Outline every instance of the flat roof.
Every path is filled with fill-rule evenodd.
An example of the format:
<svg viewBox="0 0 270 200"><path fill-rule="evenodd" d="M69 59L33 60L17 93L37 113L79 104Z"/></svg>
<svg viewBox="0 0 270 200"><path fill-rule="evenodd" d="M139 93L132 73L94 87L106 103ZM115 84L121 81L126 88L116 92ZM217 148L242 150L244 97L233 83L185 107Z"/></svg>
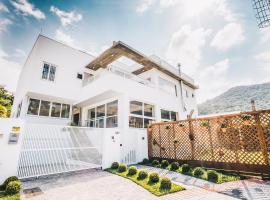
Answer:
<svg viewBox="0 0 270 200"><path fill-rule="evenodd" d="M100 68L107 68L108 64L109 64L120 58L122 56L124 56L144 66L132 72L133 74L138 75L146 71L150 70L154 68L168 75L173 78L183 82L186 85L194 89L198 89L198 86L183 76L181 76L173 72L166 67L158 63L152 59L148 57L131 47L124 43L120 41L113 43L112 47L106 50L88 64L86 67L92 70L97 70Z"/></svg>

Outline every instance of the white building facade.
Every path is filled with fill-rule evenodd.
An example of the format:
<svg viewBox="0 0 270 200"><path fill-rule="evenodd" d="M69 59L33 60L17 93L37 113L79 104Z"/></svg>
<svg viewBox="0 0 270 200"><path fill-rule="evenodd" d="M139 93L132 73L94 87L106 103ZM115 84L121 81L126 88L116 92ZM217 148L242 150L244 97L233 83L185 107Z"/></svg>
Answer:
<svg viewBox="0 0 270 200"><path fill-rule="evenodd" d="M131 163L139 162L144 158L148 158L147 143L147 126L153 122L168 121L175 121L181 119L186 119L189 114L193 112L193 117L197 116L196 91L198 87L194 84L194 80L183 73L179 74L178 70L155 56L148 57L121 42L115 42L111 47L96 57L58 42L43 35L39 35L23 67L18 83L11 117L21 119L26 124L38 124L52 126L61 126L76 125L80 127L107 135L103 137L103 153L102 168L108 167L112 161ZM133 61L132 65L122 63L123 58Z"/></svg>

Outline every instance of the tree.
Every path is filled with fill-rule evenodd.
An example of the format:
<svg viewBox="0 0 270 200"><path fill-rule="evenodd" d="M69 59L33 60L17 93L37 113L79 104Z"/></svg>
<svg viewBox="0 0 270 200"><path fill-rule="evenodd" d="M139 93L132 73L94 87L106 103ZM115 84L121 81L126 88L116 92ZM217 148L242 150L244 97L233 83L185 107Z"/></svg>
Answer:
<svg viewBox="0 0 270 200"><path fill-rule="evenodd" d="M3 88L0 88L0 117L10 117L11 110L13 102L14 97L13 96L13 95L8 92L8 91Z"/></svg>

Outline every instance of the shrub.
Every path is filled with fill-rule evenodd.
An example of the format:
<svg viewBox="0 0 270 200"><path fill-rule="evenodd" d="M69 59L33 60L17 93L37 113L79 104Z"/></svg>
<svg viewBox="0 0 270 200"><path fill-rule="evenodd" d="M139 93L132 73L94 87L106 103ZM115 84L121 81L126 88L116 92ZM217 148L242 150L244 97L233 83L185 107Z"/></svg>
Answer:
<svg viewBox="0 0 270 200"><path fill-rule="evenodd" d="M179 169L179 163L177 162L172 162L171 164L171 168L169 168L173 171L175 171Z"/></svg>
<svg viewBox="0 0 270 200"><path fill-rule="evenodd" d="M138 175L138 179L141 180L143 180L148 177L148 175L147 171L143 170L139 171Z"/></svg>
<svg viewBox="0 0 270 200"><path fill-rule="evenodd" d="M5 190L8 184L13 181L18 181L19 180L18 177L14 176L10 176L12 177L7 178L4 182L1 187L4 191Z"/></svg>
<svg viewBox="0 0 270 200"><path fill-rule="evenodd" d="M119 165L119 163L117 162L113 162L111 166L111 169L118 169Z"/></svg>
<svg viewBox="0 0 270 200"><path fill-rule="evenodd" d="M13 195L19 193L21 188L21 182L19 181L13 181L9 182L7 186L6 185L6 189L5 192L9 195Z"/></svg>
<svg viewBox="0 0 270 200"><path fill-rule="evenodd" d="M169 166L169 162L166 160L162 160L161 165L161 167L165 169L166 168Z"/></svg>
<svg viewBox="0 0 270 200"><path fill-rule="evenodd" d="M148 164L149 162L150 161L146 158L144 158L142 162L144 164Z"/></svg>
<svg viewBox="0 0 270 200"><path fill-rule="evenodd" d="M211 170L207 171L207 178L209 181L218 182L219 178L219 174L214 170Z"/></svg>
<svg viewBox="0 0 270 200"><path fill-rule="evenodd" d="M155 166L159 165L159 161L157 160L153 160L152 163L153 166Z"/></svg>
<svg viewBox="0 0 270 200"><path fill-rule="evenodd" d="M155 183L159 182L159 174L156 172L152 172L149 176L149 180L151 183Z"/></svg>
<svg viewBox="0 0 270 200"><path fill-rule="evenodd" d="M160 185L160 189L163 190L170 190L172 186L172 183L170 179L165 177L166 178L162 178Z"/></svg>
<svg viewBox="0 0 270 200"><path fill-rule="evenodd" d="M136 174L137 174L137 168L135 166L131 166L128 171L128 175L132 176Z"/></svg>
<svg viewBox="0 0 270 200"><path fill-rule="evenodd" d="M193 172L193 175L196 177L201 177L205 174L205 170L204 169L200 167L196 167Z"/></svg>
<svg viewBox="0 0 270 200"><path fill-rule="evenodd" d="M120 164L118 168L118 172L121 173L127 171L127 165L124 164Z"/></svg>
<svg viewBox="0 0 270 200"><path fill-rule="evenodd" d="M188 174L190 172L191 168L188 164L183 164L182 167L182 173L184 174Z"/></svg>

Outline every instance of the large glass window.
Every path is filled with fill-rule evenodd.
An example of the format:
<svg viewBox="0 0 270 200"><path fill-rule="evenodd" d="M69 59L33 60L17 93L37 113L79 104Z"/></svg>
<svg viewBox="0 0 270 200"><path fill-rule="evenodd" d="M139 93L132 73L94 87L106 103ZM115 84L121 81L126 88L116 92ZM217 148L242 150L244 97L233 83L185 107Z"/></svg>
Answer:
<svg viewBox="0 0 270 200"><path fill-rule="evenodd" d="M178 113L177 112L165 110L161 109L161 117L162 121L177 121L178 117Z"/></svg>
<svg viewBox="0 0 270 200"><path fill-rule="evenodd" d="M49 116L50 110L50 104L52 104L48 101L41 101L40 110L39 115L42 116Z"/></svg>
<svg viewBox="0 0 270 200"><path fill-rule="evenodd" d="M48 80L50 81L54 81L55 79L56 67L52 65L50 65L46 63L44 63L42 73L42 79Z"/></svg>
<svg viewBox="0 0 270 200"><path fill-rule="evenodd" d="M167 80L160 77L159 76L159 81L158 79L159 84L159 88L165 92L169 93L169 94L177 96L177 94L176 85L173 83Z"/></svg>
<svg viewBox="0 0 270 200"><path fill-rule="evenodd" d="M49 69L49 65L45 63L43 66L42 77L42 79L48 79Z"/></svg>
<svg viewBox="0 0 270 200"><path fill-rule="evenodd" d="M153 105L136 101L130 101L130 112L129 123L129 127L136 128L147 128L150 123L154 120L154 111L155 113L154 107Z"/></svg>
<svg viewBox="0 0 270 200"><path fill-rule="evenodd" d="M106 103L107 108L106 121L106 127L108 128L117 127L118 125L118 115L117 117L118 109L118 102L117 100L112 102L111 102L107 104Z"/></svg>
<svg viewBox="0 0 270 200"><path fill-rule="evenodd" d="M60 117L61 108L61 104L59 103L57 103L53 102L52 105L51 112L51 116L54 117Z"/></svg>
<svg viewBox="0 0 270 200"><path fill-rule="evenodd" d="M49 80L52 81L54 81L55 78L56 68L55 66L50 66Z"/></svg>
<svg viewBox="0 0 270 200"><path fill-rule="evenodd" d="M70 105L66 104L62 104L61 117L62 118L69 118L70 109Z"/></svg>
<svg viewBox="0 0 270 200"><path fill-rule="evenodd" d="M40 100L36 99L30 99L30 100L28 108L27 114L32 115L38 115L39 110Z"/></svg>

